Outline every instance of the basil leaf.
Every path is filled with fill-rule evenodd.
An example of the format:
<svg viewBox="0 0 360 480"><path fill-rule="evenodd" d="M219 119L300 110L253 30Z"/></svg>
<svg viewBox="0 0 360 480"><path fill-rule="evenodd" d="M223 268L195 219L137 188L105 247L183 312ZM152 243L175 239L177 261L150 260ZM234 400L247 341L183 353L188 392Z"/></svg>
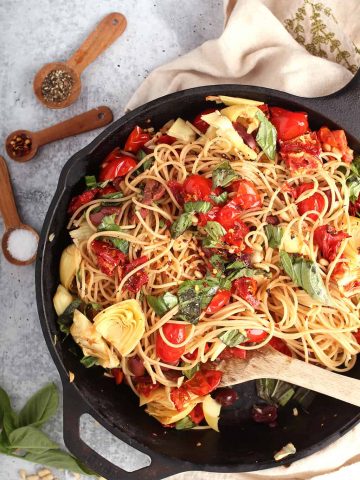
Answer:
<svg viewBox="0 0 360 480"><path fill-rule="evenodd" d="M268 224L264 226L265 233L267 237L269 245L272 248L276 248L280 245L284 231L281 227L276 226Z"/></svg>
<svg viewBox="0 0 360 480"><path fill-rule="evenodd" d="M70 332L70 326L72 325L73 321L73 317L74 311L84 304L83 303L81 299L77 299L72 302L58 318L57 322L59 326L61 332L65 333L67 336Z"/></svg>
<svg viewBox="0 0 360 480"><path fill-rule="evenodd" d="M279 380L269 379L261 379L256 381L257 394L261 399L265 400L268 404L285 406L290 400L294 396L296 387L290 383Z"/></svg>
<svg viewBox="0 0 360 480"><path fill-rule="evenodd" d="M153 164L155 159L153 155L147 159L142 165L142 170L145 171L151 168ZM148 154L145 151L141 150L139 150L136 155L137 158L140 163Z"/></svg>
<svg viewBox="0 0 360 480"><path fill-rule="evenodd" d="M11 448L24 450L28 451L43 452L52 449L57 449L58 445L47 437L47 435L35 427L33 426L23 426L12 431L9 435L9 441Z"/></svg>
<svg viewBox="0 0 360 480"><path fill-rule="evenodd" d="M350 170L351 170L353 174L360 177L360 156L356 156L350 165Z"/></svg>
<svg viewBox="0 0 360 480"><path fill-rule="evenodd" d="M247 337L237 329L233 329L233 330L226 331L219 334L218 337L224 344L230 347L234 347L246 341Z"/></svg>
<svg viewBox="0 0 360 480"><path fill-rule="evenodd" d="M170 229L171 234L172 238L176 239L177 238L181 235L192 225L193 219L193 213L184 213L179 216L171 226Z"/></svg>
<svg viewBox="0 0 360 480"><path fill-rule="evenodd" d="M84 356L79 362L87 368L90 368L98 365L98 358L93 356Z"/></svg>
<svg viewBox="0 0 360 480"><path fill-rule="evenodd" d="M257 143L262 149L266 155L269 159L273 160L275 159L276 151L277 133L276 129L260 110L256 113L256 117L260 122L260 124L256 138Z"/></svg>
<svg viewBox="0 0 360 480"><path fill-rule="evenodd" d="M113 215L104 216L101 222L98 227L98 231L121 231L121 227L115 223L116 214L111 214ZM118 238L110 238L111 243L122 252L125 254L128 254L129 248L129 243L127 240Z"/></svg>
<svg viewBox="0 0 360 480"><path fill-rule="evenodd" d="M302 288L315 300L326 305L329 301L329 299L327 291L321 277L319 269L315 263L304 259L303 257L288 253L284 251L280 251L280 259L283 269L296 285Z"/></svg>
<svg viewBox="0 0 360 480"><path fill-rule="evenodd" d="M210 209L211 211L212 206L210 202L202 201L198 201L194 202L188 202L184 204L184 210L186 213L190 213L194 212L199 213L207 213Z"/></svg>
<svg viewBox="0 0 360 480"><path fill-rule="evenodd" d="M229 270L237 269L241 269L246 268L246 266L245 262L241 261L236 261L232 263L228 265L227 265L226 269Z"/></svg>
<svg viewBox="0 0 360 480"><path fill-rule="evenodd" d="M226 192L223 192L217 196L215 195L210 195L210 198L217 204L222 204L226 202L228 196L228 192L224 191Z"/></svg>
<svg viewBox="0 0 360 480"><path fill-rule="evenodd" d="M62 450L55 449L53 450L49 450L42 452L28 452L25 456L19 457L19 458L38 464L44 465L44 466L68 470L72 472L83 474L94 475L98 476L96 473L87 467L74 457Z"/></svg>
<svg viewBox="0 0 360 480"><path fill-rule="evenodd" d="M213 171L212 176L212 182L213 188L220 186L225 187L227 186L240 176L233 170L228 161L220 163Z"/></svg>
<svg viewBox="0 0 360 480"><path fill-rule="evenodd" d="M93 175L91 176L85 176L85 180L86 186L87 188L92 189L96 187L97 185L96 177Z"/></svg>
<svg viewBox="0 0 360 480"><path fill-rule="evenodd" d="M302 387L297 387L295 394L292 399L294 403L295 402L297 403L304 409L308 409L308 408L314 399L316 395L317 394L313 391Z"/></svg>
<svg viewBox="0 0 360 480"><path fill-rule="evenodd" d="M111 199L122 198L124 196L122 192L118 191L119 192L114 192L103 195L102 194L100 198L105 199ZM111 204L109 205L113 205L115 204Z"/></svg>
<svg viewBox="0 0 360 480"><path fill-rule="evenodd" d="M31 426L29 425L39 427L47 421L55 414L58 407L59 400L56 386L52 382L35 393L27 402L19 413L18 427Z"/></svg>
<svg viewBox="0 0 360 480"><path fill-rule="evenodd" d="M205 226L204 229L208 235L209 239L213 242L218 243L220 242L222 237L226 234L226 231L223 226L219 223L215 221L208 221Z"/></svg>
<svg viewBox="0 0 360 480"><path fill-rule="evenodd" d="M200 362L195 365L195 366L190 369L183 369L182 371L183 375L187 377L189 379L191 379L198 370L199 372L200 366ZM185 366L187 365L186 363ZM183 365L184 367L184 364Z"/></svg>
<svg viewBox="0 0 360 480"><path fill-rule="evenodd" d="M187 416L182 419L176 422L175 427L176 430L180 430L189 429L193 428L195 426L195 422L194 424L189 416Z"/></svg>
<svg viewBox="0 0 360 480"><path fill-rule="evenodd" d="M246 267L246 264L242 261L236 261L226 267L226 278L227 282L231 282L239 278L246 277L253 277L259 275L264 275L264 272L262 270L254 269ZM230 286L229 288L231 288L231 284Z"/></svg>
<svg viewBox="0 0 360 480"><path fill-rule="evenodd" d="M223 257L221 255L215 254L216 255L212 255L209 260L213 267L220 272L224 272L225 268L225 261Z"/></svg>
<svg viewBox="0 0 360 480"><path fill-rule="evenodd" d="M208 277L201 280L185 280L180 286L178 291L179 307L179 311L178 318L191 323L196 324L198 321L202 310L206 308L219 288L219 282L217 278Z"/></svg>
<svg viewBox="0 0 360 480"><path fill-rule="evenodd" d="M10 400L6 392L0 386L0 428L4 427L3 426L3 421L4 417L12 412L12 408L11 405Z"/></svg>
<svg viewBox="0 0 360 480"><path fill-rule="evenodd" d="M360 194L360 176L358 177L350 177L348 180L349 194L349 198L351 202L355 203L357 200Z"/></svg>
<svg viewBox="0 0 360 480"><path fill-rule="evenodd" d="M154 310L157 315L162 316L178 304L178 297L169 292L168 292L161 296L157 296L147 295L146 299L150 307Z"/></svg>
<svg viewBox="0 0 360 480"><path fill-rule="evenodd" d="M116 248L120 250L122 253L127 254L128 254L129 250L129 243L127 240L118 238L110 238L110 240Z"/></svg>

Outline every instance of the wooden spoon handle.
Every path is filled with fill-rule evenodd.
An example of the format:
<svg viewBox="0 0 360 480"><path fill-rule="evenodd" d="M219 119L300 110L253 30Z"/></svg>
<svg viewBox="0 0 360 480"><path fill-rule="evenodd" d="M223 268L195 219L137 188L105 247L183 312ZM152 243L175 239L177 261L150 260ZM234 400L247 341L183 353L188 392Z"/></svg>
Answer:
<svg viewBox="0 0 360 480"><path fill-rule="evenodd" d="M21 223L18 213L14 197L9 174L6 162L4 158L0 155L0 183L1 187L0 202L0 210L3 217L6 229L19 227Z"/></svg>
<svg viewBox="0 0 360 480"><path fill-rule="evenodd" d="M51 142L82 133L104 126L111 122L113 119L112 111L108 107L102 106L88 111L65 121L42 130L35 133L36 138L39 146L47 144Z"/></svg>
<svg viewBox="0 0 360 480"><path fill-rule="evenodd" d="M111 13L102 20L74 54L66 63L77 72L80 77L83 70L91 63L106 49L124 32L127 24L126 18L121 13Z"/></svg>

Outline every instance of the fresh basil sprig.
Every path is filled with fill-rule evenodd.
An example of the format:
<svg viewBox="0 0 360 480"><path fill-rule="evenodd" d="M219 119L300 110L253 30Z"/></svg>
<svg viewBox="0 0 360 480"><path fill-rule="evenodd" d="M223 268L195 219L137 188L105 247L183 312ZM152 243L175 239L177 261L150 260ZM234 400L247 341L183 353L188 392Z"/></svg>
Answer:
<svg viewBox="0 0 360 480"><path fill-rule="evenodd" d="M182 371L183 375L187 377L189 379L191 379L198 370L199 372L200 366L200 362L195 365L195 366L190 369L188 369L184 368ZM185 366L187 365L186 363L181 366Z"/></svg>
<svg viewBox="0 0 360 480"><path fill-rule="evenodd" d="M264 229L268 240L268 243L271 248L275 248L279 247L280 244L283 236L284 230L280 227L269 224L265 225Z"/></svg>
<svg viewBox="0 0 360 480"><path fill-rule="evenodd" d="M214 189L219 186L226 187L240 176L233 170L228 161L220 163L213 171L212 176L212 183Z"/></svg>
<svg viewBox="0 0 360 480"><path fill-rule="evenodd" d="M187 213L207 213L212 207L211 203L206 201L196 201L194 202L186 202L184 205L184 211Z"/></svg>
<svg viewBox="0 0 360 480"><path fill-rule="evenodd" d="M256 117L260 122L260 124L256 138L257 143L262 149L266 155L269 159L273 160L275 159L276 151L277 133L276 129L260 110L256 113Z"/></svg>
<svg viewBox="0 0 360 480"><path fill-rule="evenodd" d="M194 427L195 425L195 424L188 415L182 419L176 422L175 425L175 429L178 430L190 429Z"/></svg>
<svg viewBox="0 0 360 480"><path fill-rule="evenodd" d="M101 222L98 227L98 231L121 231L121 227L115 223L116 214L111 214L113 215L104 216ZM129 243L126 239L115 238L109 237L110 240L115 247L125 254L128 254L129 248Z"/></svg>
<svg viewBox="0 0 360 480"><path fill-rule="evenodd" d="M154 310L157 315L162 316L178 304L178 300L177 296L169 292L164 293L166 294L160 296L156 296L148 295L146 299L150 307Z"/></svg>
<svg viewBox="0 0 360 480"><path fill-rule="evenodd" d="M204 229L208 235L203 241L203 245L204 247L213 248L217 246L221 243L222 239L222 238L226 233L226 231L223 226L219 223L215 221L208 221L205 226Z"/></svg>
<svg viewBox="0 0 360 480"><path fill-rule="evenodd" d="M286 273L293 281L296 285L302 288L315 300L323 304L329 304L329 297L326 289L321 277L319 269L315 263L295 254L290 254L284 251L280 251L280 258L281 264Z"/></svg>
<svg viewBox="0 0 360 480"><path fill-rule="evenodd" d="M191 211L191 213L184 213L179 216L173 223L170 228L170 230L172 238L176 239L177 238L181 235L191 226L193 222L194 215Z"/></svg>
<svg viewBox="0 0 360 480"><path fill-rule="evenodd" d="M83 358L79 362L87 368L90 368L98 365L98 358L93 356L83 356Z"/></svg>
<svg viewBox="0 0 360 480"><path fill-rule="evenodd" d="M211 194L210 197L217 205L222 204L224 204L226 201L228 196L228 192L225 191L218 195L215 195Z"/></svg>
<svg viewBox="0 0 360 480"><path fill-rule="evenodd" d="M74 301L70 303L63 313L58 317L57 322L59 326L60 331L65 334L66 334L66 337L70 332L70 328L73 322L73 317L74 311L84 304L83 303L81 299L75 299Z"/></svg>
<svg viewBox="0 0 360 480"><path fill-rule="evenodd" d="M185 280L180 286L178 291L179 309L178 318L182 320L187 321L194 324L198 323L202 310L206 308L219 288L220 284L218 278L206 277L205 279L199 280Z"/></svg>
<svg viewBox="0 0 360 480"><path fill-rule="evenodd" d="M237 329L233 329L231 330L225 331L218 335L218 338L226 345L230 347L234 347L246 341L247 337L241 332Z"/></svg>

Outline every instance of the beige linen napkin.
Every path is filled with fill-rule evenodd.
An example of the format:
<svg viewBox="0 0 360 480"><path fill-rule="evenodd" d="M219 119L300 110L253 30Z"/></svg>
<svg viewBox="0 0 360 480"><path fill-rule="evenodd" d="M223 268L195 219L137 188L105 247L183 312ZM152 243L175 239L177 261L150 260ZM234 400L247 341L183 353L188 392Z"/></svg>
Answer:
<svg viewBox="0 0 360 480"><path fill-rule="evenodd" d="M217 39L208 41L194 50L152 72L135 93L127 107L132 109L148 101L172 92L197 86L224 83L234 83L264 86L307 97L326 95L339 89L350 80L360 64L359 49L355 46L360 44L360 0L224 0L225 26L223 34ZM197 472L189 472L170 477L174 480L268 480L276 479L301 480L360 480L360 424L349 433L321 451L286 468L280 467L260 472L224 474Z"/></svg>

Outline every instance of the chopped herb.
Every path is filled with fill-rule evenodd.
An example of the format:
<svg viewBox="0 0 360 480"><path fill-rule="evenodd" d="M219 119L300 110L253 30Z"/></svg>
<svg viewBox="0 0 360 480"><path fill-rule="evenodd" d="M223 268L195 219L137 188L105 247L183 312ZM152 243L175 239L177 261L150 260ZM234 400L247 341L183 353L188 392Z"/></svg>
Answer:
<svg viewBox="0 0 360 480"><path fill-rule="evenodd" d="M225 261L223 257L221 255L215 254L210 257L209 261L218 272L224 272L225 268Z"/></svg>
<svg viewBox="0 0 360 480"><path fill-rule="evenodd" d="M264 226L265 233L267 237L269 245L272 248L276 248L280 245L284 231L281 227L276 226L268 224Z"/></svg>
<svg viewBox="0 0 360 480"><path fill-rule="evenodd" d="M194 216L193 213L184 213L179 216L171 226L170 229L171 235L173 239L177 238L181 235L192 225Z"/></svg>
<svg viewBox="0 0 360 480"><path fill-rule="evenodd" d="M104 199L114 199L121 198L123 197L123 193L119 191L120 192L114 192L103 195L101 195L101 198Z"/></svg>
<svg viewBox="0 0 360 480"><path fill-rule="evenodd" d="M215 195L210 195L210 198L217 204L222 204L226 202L228 196L228 192L224 191L226 192L223 192L217 196Z"/></svg>
<svg viewBox="0 0 360 480"><path fill-rule="evenodd" d="M70 332L70 328L73 322L73 315L75 310L84 305L84 303L79 299L75 299L65 310L58 318L57 322L59 326L61 332L65 333L67 337Z"/></svg>
<svg viewBox="0 0 360 480"><path fill-rule="evenodd" d="M198 201L194 202L188 202L184 204L184 211L187 213L194 213L192 212L201 213L207 213L210 209L211 211L212 206L210 202L202 201Z"/></svg>
<svg viewBox="0 0 360 480"><path fill-rule="evenodd" d="M169 292L168 292L161 296L157 296L147 295L146 299L150 307L154 310L157 315L162 316L178 304L178 297Z"/></svg>
<svg viewBox="0 0 360 480"><path fill-rule="evenodd" d="M219 288L219 279L211 277L206 277L205 279L199 280L185 280L180 286L178 291L179 307L179 311L178 318L191 323L196 324L198 321L202 310L206 308Z"/></svg>
<svg viewBox="0 0 360 480"><path fill-rule="evenodd" d="M297 403L298 404L305 410L307 410L313 401L316 395L317 394L313 391L302 387L298 387L296 390L295 394L292 399L292 401Z"/></svg>
<svg viewBox="0 0 360 480"><path fill-rule="evenodd" d="M96 178L93 174L92 176L85 176L85 180L86 186L87 188L92 189L96 187L97 187L97 183Z"/></svg>
<svg viewBox="0 0 360 480"><path fill-rule="evenodd" d="M188 369L184 368L182 371L183 375L187 377L189 379L191 379L198 370L199 372L200 366L200 362L195 365L195 366L190 369ZM184 366L188 365L187 363L183 363L182 366Z"/></svg>
<svg viewBox="0 0 360 480"><path fill-rule="evenodd" d="M160 219L159 222L159 228L164 228L166 225L165 221L162 219Z"/></svg>
<svg viewBox="0 0 360 480"><path fill-rule="evenodd" d="M98 231L121 231L120 226L115 223L116 214L111 214L113 215L104 216L101 222L98 227ZM113 238L111 237L109 238L113 245L126 255L129 250L129 242L126 240L118 238Z"/></svg>
<svg viewBox="0 0 360 480"><path fill-rule="evenodd" d="M180 430L189 429L193 428L195 426L195 422L194 424L189 416L187 416L182 419L176 422L175 427L176 430Z"/></svg>
<svg viewBox="0 0 360 480"><path fill-rule="evenodd" d="M276 151L277 133L276 129L261 111L259 110L256 114L257 119L260 121L260 124L256 138L257 143L262 149L269 159L273 160L275 159Z"/></svg>
<svg viewBox="0 0 360 480"><path fill-rule="evenodd" d="M220 163L213 171L212 178L213 189L219 186L226 187L240 176L233 170L228 161Z"/></svg>
<svg viewBox="0 0 360 480"><path fill-rule="evenodd" d="M153 164L155 159L153 155L152 154L142 165L143 172L151 168ZM139 162L143 160L148 154L142 150L139 150L136 155L137 158Z"/></svg>
<svg viewBox="0 0 360 480"><path fill-rule="evenodd" d="M91 356L84 356L80 361L86 368L90 368L94 366L98 365L98 358Z"/></svg>
<svg viewBox="0 0 360 480"><path fill-rule="evenodd" d="M247 339L245 335L237 329L232 329L234 330L229 330L222 333L218 335L218 338L226 345L230 347L234 347L246 341Z"/></svg>
<svg viewBox="0 0 360 480"><path fill-rule="evenodd" d="M204 229L208 235L209 238L212 242L217 243L221 242L221 238L226 234L226 231L223 226L219 223L215 221L208 221L205 226Z"/></svg>
<svg viewBox="0 0 360 480"><path fill-rule="evenodd" d="M264 275L263 271L258 269L254 269L247 267L245 263L241 261L236 261L226 267L226 279L229 283L239 278L246 277L253 277L259 275Z"/></svg>

